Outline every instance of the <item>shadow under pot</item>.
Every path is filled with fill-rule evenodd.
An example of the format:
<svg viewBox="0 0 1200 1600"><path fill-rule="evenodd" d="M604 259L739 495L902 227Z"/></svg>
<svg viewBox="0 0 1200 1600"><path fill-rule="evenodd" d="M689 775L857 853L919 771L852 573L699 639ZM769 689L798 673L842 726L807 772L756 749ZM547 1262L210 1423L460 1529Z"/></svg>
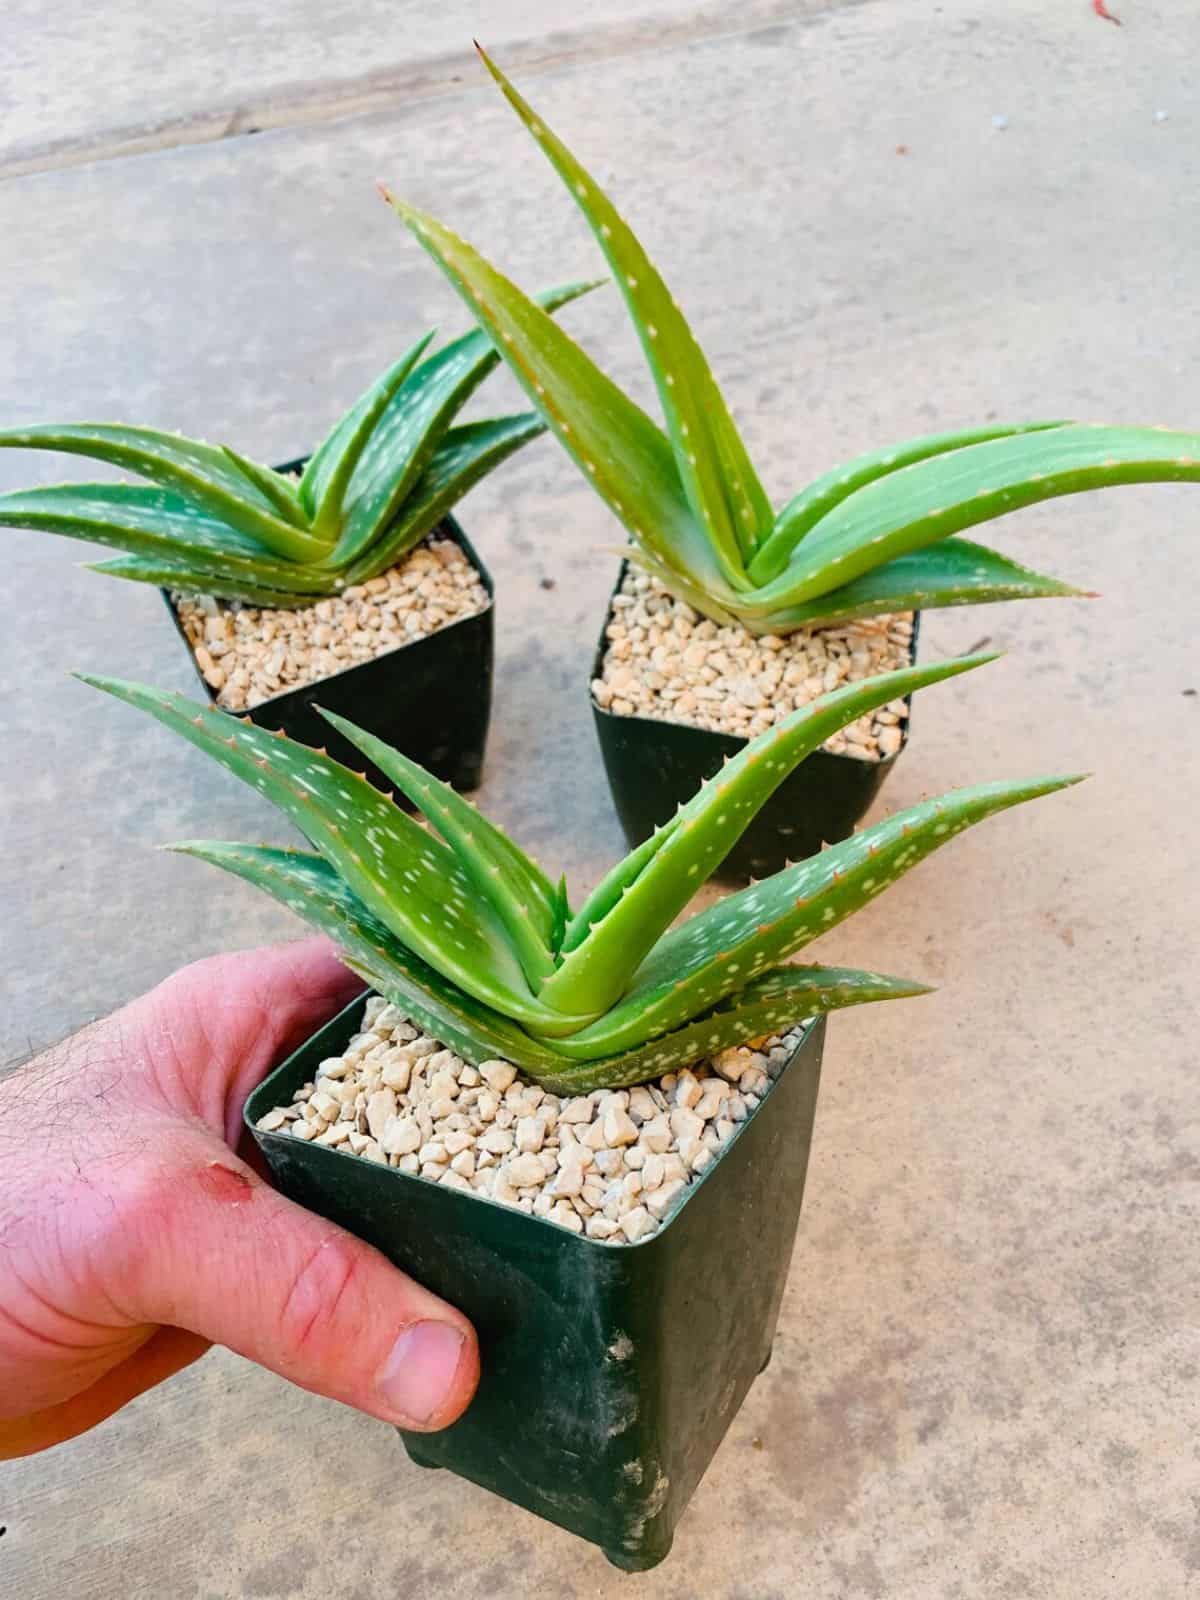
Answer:
<svg viewBox="0 0 1200 1600"><path fill-rule="evenodd" d="M907 743L910 723L904 718L897 752L873 761L821 749L801 763L766 802L715 873L717 879L735 882L764 878L819 851L823 845L847 838L868 810ZM588 691L610 790L622 827L631 847L642 843L730 759L745 748L749 739L681 722L612 711L601 706ZM611 600L592 670L592 679L601 678L615 608ZM908 663L916 663L920 612L914 614ZM612 598L621 594L628 567L623 564ZM904 699L911 716L911 696Z"/></svg>
<svg viewBox="0 0 1200 1600"><path fill-rule="evenodd" d="M668 1555L677 1523L752 1384L769 1360L800 1213L812 1135L825 1031L824 1016L808 1023L761 1100L654 1233L631 1245L575 1234L557 1222L355 1156L255 1126L259 1119L313 1080L321 1060L344 1051L363 1018L366 996L358 998L259 1084L247 1103L245 1120L283 1194L366 1240L421 1284L464 1311L479 1333L482 1375L477 1394L460 1420L436 1433L401 1433L409 1455L418 1466L446 1468L601 1547L612 1563L630 1572L649 1569Z"/></svg>
<svg viewBox="0 0 1200 1600"><path fill-rule="evenodd" d="M262 728L281 731L310 748L324 748L333 759L364 775L376 787L387 793L394 788L384 774L324 719L315 708L319 706L342 715L393 746L460 791L479 787L491 708L494 647L494 591L492 578L456 520L448 514L429 535L456 543L480 579L488 599L484 609L444 625L430 634L324 677L275 694L241 712ZM206 680L169 590L160 591L209 700L217 704L217 694ZM308 458L303 457L276 468L283 473L299 472ZM402 796L396 802L411 810Z"/></svg>

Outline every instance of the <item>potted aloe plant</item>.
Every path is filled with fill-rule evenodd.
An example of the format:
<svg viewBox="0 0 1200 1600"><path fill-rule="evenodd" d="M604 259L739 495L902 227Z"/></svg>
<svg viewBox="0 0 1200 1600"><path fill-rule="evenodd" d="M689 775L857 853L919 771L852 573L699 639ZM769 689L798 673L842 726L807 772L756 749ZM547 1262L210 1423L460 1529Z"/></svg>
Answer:
<svg viewBox="0 0 1200 1600"><path fill-rule="evenodd" d="M1041 422L980 427L908 440L869 453L820 476L776 511L768 497L705 358L677 303L625 220L584 168L481 50L484 62L588 221L624 298L657 390L665 431L616 386L549 317L457 235L425 213L386 195L497 346L546 422L632 540L600 643L592 684L595 719L616 805L630 842L641 841L753 734L823 690L913 657L920 609L1082 593L960 536L964 530L1050 497L1126 483L1200 478L1200 435L1152 429ZM794 774L723 864L729 876L759 875L851 832L905 743L907 704L899 699L833 740Z"/></svg>
<svg viewBox="0 0 1200 1600"><path fill-rule="evenodd" d="M478 786L490 712L493 646L492 581L450 510L480 479L545 429L534 412L454 425L456 416L498 361L488 335L475 329L429 354L432 333L419 340L359 398L312 455L273 470L232 450L149 428L106 424L55 424L0 431L0 447L46 449L88 456L137 474L147 482L54 485L0 495L0 525L39 529L117 548L123 554L95 565L103 573L159 586L207 691L221 706L310 744L328 742L343 761L354 753L317 715L314 702L352 714L461 789ZM595 286L581 283L550 290L539 301L551 312Z"/></svg>
<svg viewBox="0 0 1200 1600"><path fill-rule="evenodd" d="M334 759L177 695L111 679L84 679L157 718L275 803L308 837L312 852L196 841L176 847L260 886L332 939L372 988L273 1072L250 1097L245 1116L284 1192L359 1234L471 1317L480 1334L483 1377L468 1413L442 1433L405 1436L414 1461L450 1468L598 1544L617 1565L637 1571L663 1559L690 1496L770 1349L802 1200L827 1011L927 992L923 985L875 974L787 962L968 825L1078 780L1067 777L984 784L920 803L673 926L673 922L777 789L837 729L893 699L980 665L978 657L892 672L824 695L755 739L573 908L566 890L453 790L379 739L332 712L326 719L424 815L426 827Z"/></svg>

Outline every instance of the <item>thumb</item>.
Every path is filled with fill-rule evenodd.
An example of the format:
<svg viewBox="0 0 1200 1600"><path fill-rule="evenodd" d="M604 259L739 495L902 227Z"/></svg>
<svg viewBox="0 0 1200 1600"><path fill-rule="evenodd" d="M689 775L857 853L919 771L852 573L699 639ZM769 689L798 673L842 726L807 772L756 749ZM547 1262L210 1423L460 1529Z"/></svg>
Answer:
<svg viewBox="0 0 1200 1600"><path fill-rule="evenodd" d="M216 1140L199 1142L198 1157L172 1166L166 1183L156 1181L151 1204L133 1208L141 1223L125 1231L125 1244L108 1261L126 1311L137 1320L179 1326L228 1347L304 1387L406 1428L435 1431L457 1418L469 1402L478 1383L479 1363L476 1335L466 1318L392 1266L378 1250L280 1196Z"/></svg>

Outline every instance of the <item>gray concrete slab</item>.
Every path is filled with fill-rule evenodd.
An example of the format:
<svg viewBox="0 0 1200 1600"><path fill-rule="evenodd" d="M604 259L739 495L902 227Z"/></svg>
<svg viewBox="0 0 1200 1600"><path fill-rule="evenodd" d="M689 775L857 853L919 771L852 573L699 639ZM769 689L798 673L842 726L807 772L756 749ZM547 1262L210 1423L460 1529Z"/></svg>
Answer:
<svg viewBox="0 0 1200 1600"><path fill-rule="evenodd" d="M47 7L34 0L9 0L4 17L4 47L0 59L0 177L160 148L252 135L267 128L334 119L398 106L455 91L474 71L473 36L526 66L637 53L671 42L727 33L732 25L728 7L715 0L592 0L582 15L534 0L452 0L432 8L418 0L359 0L352 6L315 6L311 0L281 0L270 7L229 3L200 8L186 0L161 0L153 6L118 0L101 7L74 0ZM742 0L733 27L738 30L863 0Z"/></svg>
<svg viewBox="0 0 1200 1600"><path fill-rule="evenodd" d="M1191 980L1200 868L1189 819L1198 771L1191 490L1143 489L1023 513L996 533L1005 550L1102 590L1103 600L931 616L923 640L929 657L991 639L1006 661L927 695L883 809L967 780L1042 770L1094 769L1092 783L961 839L824 945L826 955L926 976L943 987L934 999L834 1018L810 1186L774 1363L748 1400L658 1573L623 1579L585 1546L466 1485L408 1467L388 1430L217 1353L84 1439L0 1474L0 1585L25 1598L415 1596L831 1597L1182 1600L1197 1584L1196 1213L1200 1156ZM880 0L860 8L537 72L528 87L544 111L614 185L694 317L776 497L851 449L969 416L1055 414L1194 424L1200 412L1194 81L1200 23L1166 4L1125 4L1125 28L1028 0L969 10ZM0 348L0 415L15 419L124 412L282 456L304 444L425 320L458 321L440 285L369 189L378 171L464 228L530 283L574 272L591 261L583 234L493 93L468 86L403 110L45 174L0 185L0 257L14 312ZM152 596L74 571L77 549L13 533L0 676L5 687L3 1054L54 1037L190 957L285 931L287 920L234 884L146 847L178 835L280 836L258 804L160 733L61 678L75 662L184 686L187 668ZM619 848L584 697L587 652L611 577L614 526L547 444L473 495L463 516L495 568L500 599L497 713L483 803L583 888ZM614 307L595 297L573 320L628 378L638 361ZM8 456L0 483L33 476Z"/></svg>

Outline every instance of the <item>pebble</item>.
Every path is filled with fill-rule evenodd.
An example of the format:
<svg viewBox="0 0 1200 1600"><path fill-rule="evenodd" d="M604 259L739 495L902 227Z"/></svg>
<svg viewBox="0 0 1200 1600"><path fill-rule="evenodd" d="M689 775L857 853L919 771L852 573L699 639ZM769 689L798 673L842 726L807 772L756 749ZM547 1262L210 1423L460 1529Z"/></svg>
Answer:
<svg viewBox="0 0 1200 1600"><path fill-rule="evenodd" d="M620 1227L626 1238L631 1243L636 1242L655 1229L656 1221L646 1207L639 1205L626 1212L620 1221Z"/></svg>
<svg viewBox="0 0 1200 1600"><path fill-rule="evenodd" d="M560 1168L549 1184L548 1191L557 1197L569 1198L581 1195L584 1187L583 1169L573 1163Z"/></svg>
<svg viewBox="0 0 1200 1600"><path fill-rule="evenodd" d="M660 1228L686 1196L689 1184L711 1165L787 1060L801 1030L759 1042L761 1049L740 1047L647 1085L562 1099L523 1079L513 1064L493 1059L473 1068L415 1027L398 1009L372 997L364 1013L364 1031L317 1068L315 1080L298 1088L291 1105L269 1109L257 1124L265 1131L323 1145L427 1181L483 1196L615 1247L639 1242Z"/></svg>
<svg viewBox="0 0 1200 1600"><path fill-rule="evenodd" d="M515 1156L508 1162L506 1170L509 1183L518 1188L523 1188L543 1185L546 1177L545 1170L537 1156L531 1153L523 1153Z"/></svg>
<svg viewBox="0 0 1200 1600"><path fill-rule="evenodd" d="M382 1088L369 1095L366 1104L365 1112L368 1129L377 1140L381 1140L388 1122L396 1116L396 1095L391 1088Z"/></svg>
<svg viewBox="0 0 1200 1600"><path fill-rule="evenodd" d="M913 624L910 612L799 630L786 636L755 637L739 626L720 626L670 594L657 580L630 568L613 600L601 675L591 685L595 704L618 713L682 723L750 739L830 689L911 664ZM903 744L907 706L896 700L833 735L824 748L871 763L895 755Z"/></svg>
<svg viewBox="0 0 1200 1600"><path fill-rule="evenodd" d="M400 1157L417 1151L421 1144L421 1132L418 1122L411 1116L396 1116L390 1118L381 1135L377 1135L381 1147L386 1155Z"/></svg>
<svg viewBox="0 0 1200 1600"><path fill-rule="evenodd" d="M751 1059L752 1053L739 1046L720 1051L712 1057L712 1064L717 1073L731 1081L737 1081L752 1063Z"/></svg>
<svg viewBox="0 0 1200 1600"><path fill-rule="evenodd" d="M629 1113L636 1122L643 1123L653 1119L659 1109L649 1090L642 1086L638 1086L630 1090L629 1099Z"/></svg>
<svg viewBox="0 0 1200 1600"><path fill-rule="evenodd" d="M676 1142L680 1145L684 1140L698 1138L703 1132L703 1119L694 1112L682 1107L677 1107L670 1113L669 1125Z"/></svg>
<svg viewBox="0 0 1200 1600"><path fill-rule="evenodd" d="M326 1123L332 1122L339 1112L341 1103L339 1098L323 1090L318 1089L311 1097L309 1103L320 1120Z"/></svg>
<svg viewBox="0 0 1200 1600"><path fill-rule="evenodd" d="M204 596L173 595L175 608L202 675L224 709L240 713L289 690L315 682L404 645L487 608L490 602L479 576L459 546L451 540L429 538L390 571L332 597L289 609L261 608Z"/></svg>
<svg viewBox="0 0 1200 1600"><path fill-rule="evenodd" d="M509 1063L497 1060L483 1062L478 1069L480 1076L496 1094L505 1094L517 1078L517 1069Z"/></svg>
<svg viewBox="0 0 1200 1600"><path fill-rule="evenodd" d="M723 1079L710 1080L702 1093L692 1105L696 1115L708 1122L718 1115L723 1102L731 1091Z"/></svg>
<svg viewBox="0 0 1200 1600"><path fill-rule="evenodd" d="M516 1124L516 1144L519 1151L536 1153L542 1149L547 1134L547 1122L544 1116L521 1117Z"/></svg>
<svg viewBox="0 0 1200 1600"><path fill-rule="evenodd" d="M640 1142L647 1151L661 1153L669 1149L671 1144L673 1135L669 1119L661 1114L642 1126Z"/></svg>
<svg viewBox="0 0 1200 1600"><path fill-rule="evenodd" d="M603 1130L604 1142L610 1149L635 1143L638 1137L638 1128L625 1110L618 1106L611 1106L604 1112L601 1125Z"/></svg>
<svg viewBox="0 0 1200 1600"><path fill-rule="evenodd" d="M670 1208L672 1203L685 1186L684 1180L677 1178L658 1186L647 1194L644 1209L652 1216L661 1221Z"/></svg>
<svg viewBox="0 0 1200 1600"><path fill-rule="evenodd" d="M695 1076L689 1069L685 1068L678 1075L673 1094L674 1101L676 1106L686 1109L692 1108L701 1097L701 1091L699 1083Z"/></svg>

